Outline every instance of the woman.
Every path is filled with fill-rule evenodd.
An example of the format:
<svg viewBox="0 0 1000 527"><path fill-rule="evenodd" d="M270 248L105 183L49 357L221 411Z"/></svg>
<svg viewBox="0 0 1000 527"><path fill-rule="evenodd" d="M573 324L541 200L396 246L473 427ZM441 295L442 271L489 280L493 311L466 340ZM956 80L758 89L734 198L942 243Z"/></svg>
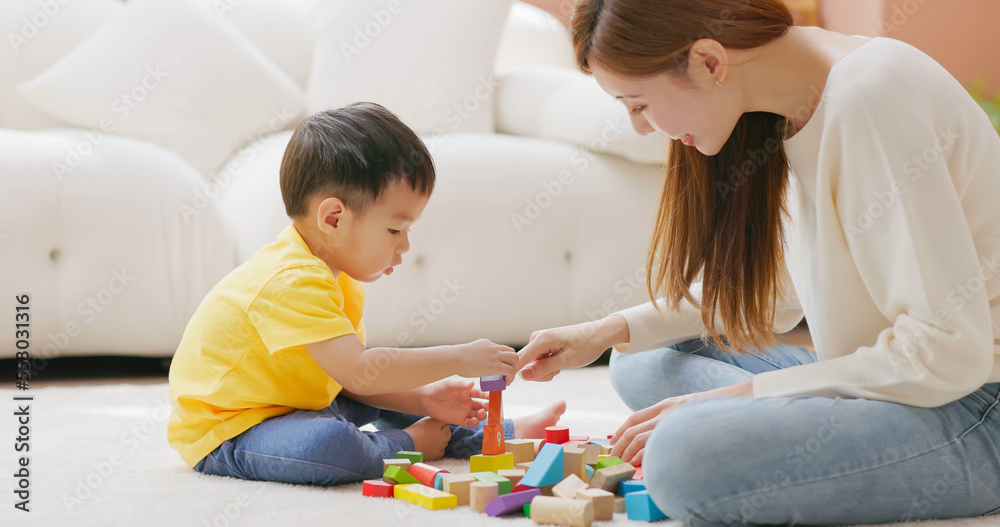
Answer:
<svg viewBox="0 0 1000 527"><path fill-rule="evenodd" d="M980 108L942 67L913 47L892 39L852 37L816 28L793 27L791 14L781 0L578 0L571 21L577 62L607 93L624 103L637 132L670 135L670 155L647 263L649 296L662 299L588 323L536 332L520 353L523 379L549 381L561 368L586 366L612 345L611 377L616 390L635 412L615 434L613 454L642 467L653 500L667 516L696 526L730 524L845 524L972 516L1000 512L1000 360L1000 140ZM805 313L817 351L775 344L773 333L793 329Z"/></svg>

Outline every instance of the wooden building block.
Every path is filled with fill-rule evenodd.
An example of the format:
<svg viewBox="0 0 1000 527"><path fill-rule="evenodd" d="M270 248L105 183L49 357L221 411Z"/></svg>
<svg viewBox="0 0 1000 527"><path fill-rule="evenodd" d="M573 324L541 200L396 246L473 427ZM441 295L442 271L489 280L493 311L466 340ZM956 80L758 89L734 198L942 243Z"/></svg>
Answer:
<svg viewBox="0 0 1000 527"><path fill-rule="evenodd" d="M598 461L598 457L601 452L601 446L596 444L588 444L582 445L578 448L581 448L585 451L584 462L587 465L595 465Z"/></svg>
<svg viewBox="0 0 1000 527"><path fill-rule="evenodd" d="M393 497L394 493L393 488L395 485L391 483L380 480L367 480L363 482L363 495L373 497Z"/></svg>
<svg viewBox="0 0 1000 527"><path fill-rule="evenodd" d="M423 462L423 452L407 451L400 451L396 453L395 458L400 459L406 459L410 460L411 464L414 463Z"/></svg>
<svg viewBox="0 0 1000 527"><path fill-rule="evenodd" d="M502 391L489 392L488 415L488 423L498 425L502 424L503 419L502 402Z"/></svg>
<svg viewBox="0 0 1000 527"><path fill-rule="evenodd" d="M611 456L600 459L595 465L595 470L599 470L610 466L622 464L624 463L620 458L616 457L609 457Z"/></svg>
<svg viewBox="0 0 1000 527"><path fill-rule="evenodd" d="M505 441L505 450L514 454L515 467L518 463L534 461L535 453L533 442L527 439L513 439Z"/></svg>
<svg viewBox="0 0 1000 527"><path fill-rule="evenodd" d="M406 470L423 485L433 488L435 487L435 478L438 473L447 473L448 471L423 463L415 463Z"/></svg>
<svg viewBox="0 0 1000 527"><path fill-rule="evenodd" d="M526 471L529 469L533 462L524 462L520 463L516 463L514 468L517 469L522 469Z"/></svg>
<svg viewBox="0 0 1000 527"><path fill-rule="evenodd" d="M536 457L541 448L541 446L545 441L542 439L529 439L532 441L534 450L534 454Z"/></svg>
<svg viewBox="0 0 1000 527"><path fill-rule="evenodd" d="M385 471L383 475L383 479L384 481L396 484L406 484L421 483L417 479L399 466L390 465Z"/></svg>
<svg viewBox="0 0 1000 527"><path fill-rule="evenodd" d="M468 474L444 474L442 478L442 491L456 496L458 506L468 505L470 500L469 489L471 483L477 481L474 477Z"/></svg>
<svg viewBox="0 0 1000 527"><path fill-rule="evenodd" d="M470 457L470 472L483 472L487 471L496 473L500 469L510 469L514 468L513 453L506 452L498 455L474 455Z"/></svg>
<svg viewBox="0 0 1000 527"><path fill-rule="evenodd" d="M610 456L610 453L613 447L609 444L606 445L602 444L601 447L601 454L608 456Z"/></svg>
<svg viewBox="0 0 1000 527"><path fill-rule="evenodd" d="M588 443L590 440L589 436L583 435L581 436L571 436L569 437L569 441L571 441L581 443Z"/></svg>
<svg viewBox="0 0 1000 527"><path fill-rule="evenodd" d="M575 474L571 474L552 488L552 495L556 497L571 499L575 498L577 491L588 488L588 484L576 475Z"/></svg>
<svg viewBox="0 0 1000 527"><path fill-rule="evenodd" d="M520 482L526 486L540 487L557 484L564 479L564 472L563 461L564 455L561 446L554 444L546 443Z"/></svg>
<svg viewBox="0 0 1000 527"><path fill-rule="evenodd" d="M496 482L488 481L477 481L470 484L469 490L470 494L470 508L476 512L485 513L485 507L498 496L498 486Z"/></svg>
<svg viewBox="0 0 1000 527"><path fill-rule="evenodd" d="M506 453L505 443L503 433L502 424L484 424L483 434L482 455L492 456ZM496 394L501 392L492 392Z"/></svg>
<svg viewBox="0 0 1000 527"><path fill-rule="evenodd" d="M653 521L667 517L660 511L650 497L649 492L644 490L630 493L625 497L627 516L629 520L648 521Z"/></svg>
<svg viewBox="0 0 1000 527"><path fill-rule="evenodd" d="M599 488L610 492L614 492L618 490L618 486L621 481L629 479L633 476L635 469L632 465L624 463L603 468L596 470L594 475L589 485L592 488Z"/></svg>
<svg viewBox="0 0 1000 527"><path fill-rule="evenodd" d="M545 443L559 444L560 445L565 442L569 441L569 431L568 427L558 426L545 427Z"/></svg>
<svg viewBox="0 0 1000 527"><path fill-rule="evenodd" d="M479 481L487 481L497 483L498 487L498 495L506 494L511 492L512 486L509 480L492 472L477 472L469 474Z"/></svg>
<svg viewBox="0 0 1000 527"><path fill-rule="evenodd" d="M625 513L627 509L626 505L625 496L616 496L614 503L614 513ZM600 490L599 488L594 490Z"/></svg>
<svg viewBox="0 0 1000 527"><path fill-rule="evenodd" d="M530 511L531 519L537 524L551 524L572 527L590 527L594 519L594 508L591 501L542 496L538 496L532 499Z"/></svg>
<svg viewBox="0 0 1000 527"><path fill-rule="evenodd" d="M564 477L571 475L576 475L579 479L589 478L585 470L585 450L578 448L572 448L568 449L564 448Z"/></svg>
<svg viewBox="0 0 1000 527"><path fill-rule="evenodd" d="M383 459L383 473L390 466L398 466L405 470L409 469L412 464L409 459Z"/></svg>
<svg viewBox="0 0 1000 527"><path fill-rule="evenodd" d="M535 488L519 492L500 495L492 501L485 507L485 511L488 516L494 517L519 511L523 511L523 506L531 502L534 497L541 495L540 489Z"/></svg>
<svg viewBox="0 0 1000 527"><path fill-rule="evenodd" d="M615 510L615 495L602 489L590 488L578 490L574 499L583 500L587 500L594 504L594 520L599 521L612 520Z"/></svg>
<svg viewBox="0 0 1000 527"><path fill-rule="evenodd" d="M420 506L430 510L453 509L457 507L457 499L455 495L441 491L419 484L406 484L402 485L396 485L394 489L394 497Z"/></svg>
<svg viewBox="0 0 1000 527"><path fill-rule="evenodd" d="M480 378L480 389L484 392L489 392L502 391L506 389L506 380L504 375L500 374L496 375L486 376Z"/></svg>
<svg viewBox="0 0 1000 527"><path fill-rule="evenodd" d="M506 478L510 481L512 486L517 486L522 478L523 478L526 472L524 469L501 469L496 473L500 476Z"/></svg>

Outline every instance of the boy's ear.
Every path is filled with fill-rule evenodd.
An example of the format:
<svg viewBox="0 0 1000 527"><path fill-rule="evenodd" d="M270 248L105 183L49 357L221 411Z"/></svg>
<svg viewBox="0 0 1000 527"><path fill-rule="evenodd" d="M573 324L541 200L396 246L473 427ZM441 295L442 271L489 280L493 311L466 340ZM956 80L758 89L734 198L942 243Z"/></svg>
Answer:
<svg viewBox="0 0 1000 527"><path fill-rule="evenodd" d="M337 234L342 226L342 221L349 212L344 203L339 199L335 197L329 197L321 201L318 207L316 219L318 228L323 232L327 234Z"/></svg>

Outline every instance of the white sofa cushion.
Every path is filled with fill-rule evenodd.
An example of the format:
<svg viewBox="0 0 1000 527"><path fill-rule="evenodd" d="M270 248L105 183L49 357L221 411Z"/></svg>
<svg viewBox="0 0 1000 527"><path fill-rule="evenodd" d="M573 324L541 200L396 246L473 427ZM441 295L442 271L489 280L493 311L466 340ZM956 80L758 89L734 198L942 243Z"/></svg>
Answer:
<svg viewBox="0 0 1000 527"><path fill-rule="evenodd" d="M303 96L298 86L237 30L189 0L132 0L117 16L39 76L19 86L19 93L38 107L77 126L149 140L175 152L205 175L213 173L236 149L267 129L281 129L295 122L304 109Z"/></svg>
<svg viewBox="0 0 1000 527"><path fill-rule="evenodd" d="M418 133L431 134L454 132L493 132L492 73L497 44L512 0L353 0L349 2L326 2L317 14L320 29L307 91L309 112L313 112L362 100L373 101L384 105Z"/></svg>
<svg viewBox="0 0 1000 527"><path fill-rule="evenodd" d="M500 39L495 65L495 73L500 74L527 66L548 66L566 69L576 70L571 38L569 32L558 19L540 8L517 1L512 7Z"/></svg>
<svg viewBox="0 0 1000 527"><path fill-rule="evenodd" d="M583 147L595 152L617 155L638 163L663 166L667 160L668 139L658 133L640 137L633 129L624 106L605 93L593 78L578 71L547 67L525 67L497 76L496 132L563 141Z"/></svg>
<svg viewBox="0 0 1000 527"><path fill-rule="evenodd" d="M75 0L71 2L52 0L3 0L0 18L0 33L3 37L4 45L0 45L0 128L30 130L69 125L25 101L15 90L15 86L36 76L54 63L121 10L123 4L117 0Z"/></svg>

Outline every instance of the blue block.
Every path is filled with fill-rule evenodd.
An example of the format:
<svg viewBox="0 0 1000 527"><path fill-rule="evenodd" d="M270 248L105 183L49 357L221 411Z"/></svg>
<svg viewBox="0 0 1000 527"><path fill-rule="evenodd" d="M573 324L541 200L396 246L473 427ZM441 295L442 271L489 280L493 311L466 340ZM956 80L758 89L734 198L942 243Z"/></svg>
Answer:
<svg viewBox="0 0 1000 527"><path fill-rule="evenodd" d="M504 375L493 375L480 378L480 388L483 392L502 391L506 390L506 381Z"/></svg>
<svg viewBox="0 0 1000 527"><path fill-rule="evenodd" d="M590 438L590 442L594 444L603 445L610 445L610 439L604 438Z"/></svg>
<svg viewBox="0 0 1000 527"><path fill-rule="evenodd" d="M524 476L521 480L520 484L532 487L543 487L557 484L564 479L564 462L563 447L560 445L545 443L542 447Z"/></svg>
<svg viewBox="0 0 1000 527"><path fill-rule="evenodd" d="M593 479L594 474L595 470L593 466L589 465L585 465L585 468L588 474L589 478L589 479Z"/></svg>
<svg viewBox="0 0 1000 527"><path fill-rule="evenodd" d="M434 488L437 490L443 490L443 476L448 474L444 472L440 472L435 475Z"/></svg>
<svg viewBox="0 0 1000 527"><path fill-rule="evenodd" d="M645 481L641 479L622 480L619 484L618 494L621 496L627 496L629 493L646 490Z"/></svg>
<svg viewBox="0 0 1000 527"><path fill-rule="evenodd" d="M643 490L630 493L625 496L627 516L629 520L642 521L653 521L666 518L653 502L648 491Z"/></svg>

